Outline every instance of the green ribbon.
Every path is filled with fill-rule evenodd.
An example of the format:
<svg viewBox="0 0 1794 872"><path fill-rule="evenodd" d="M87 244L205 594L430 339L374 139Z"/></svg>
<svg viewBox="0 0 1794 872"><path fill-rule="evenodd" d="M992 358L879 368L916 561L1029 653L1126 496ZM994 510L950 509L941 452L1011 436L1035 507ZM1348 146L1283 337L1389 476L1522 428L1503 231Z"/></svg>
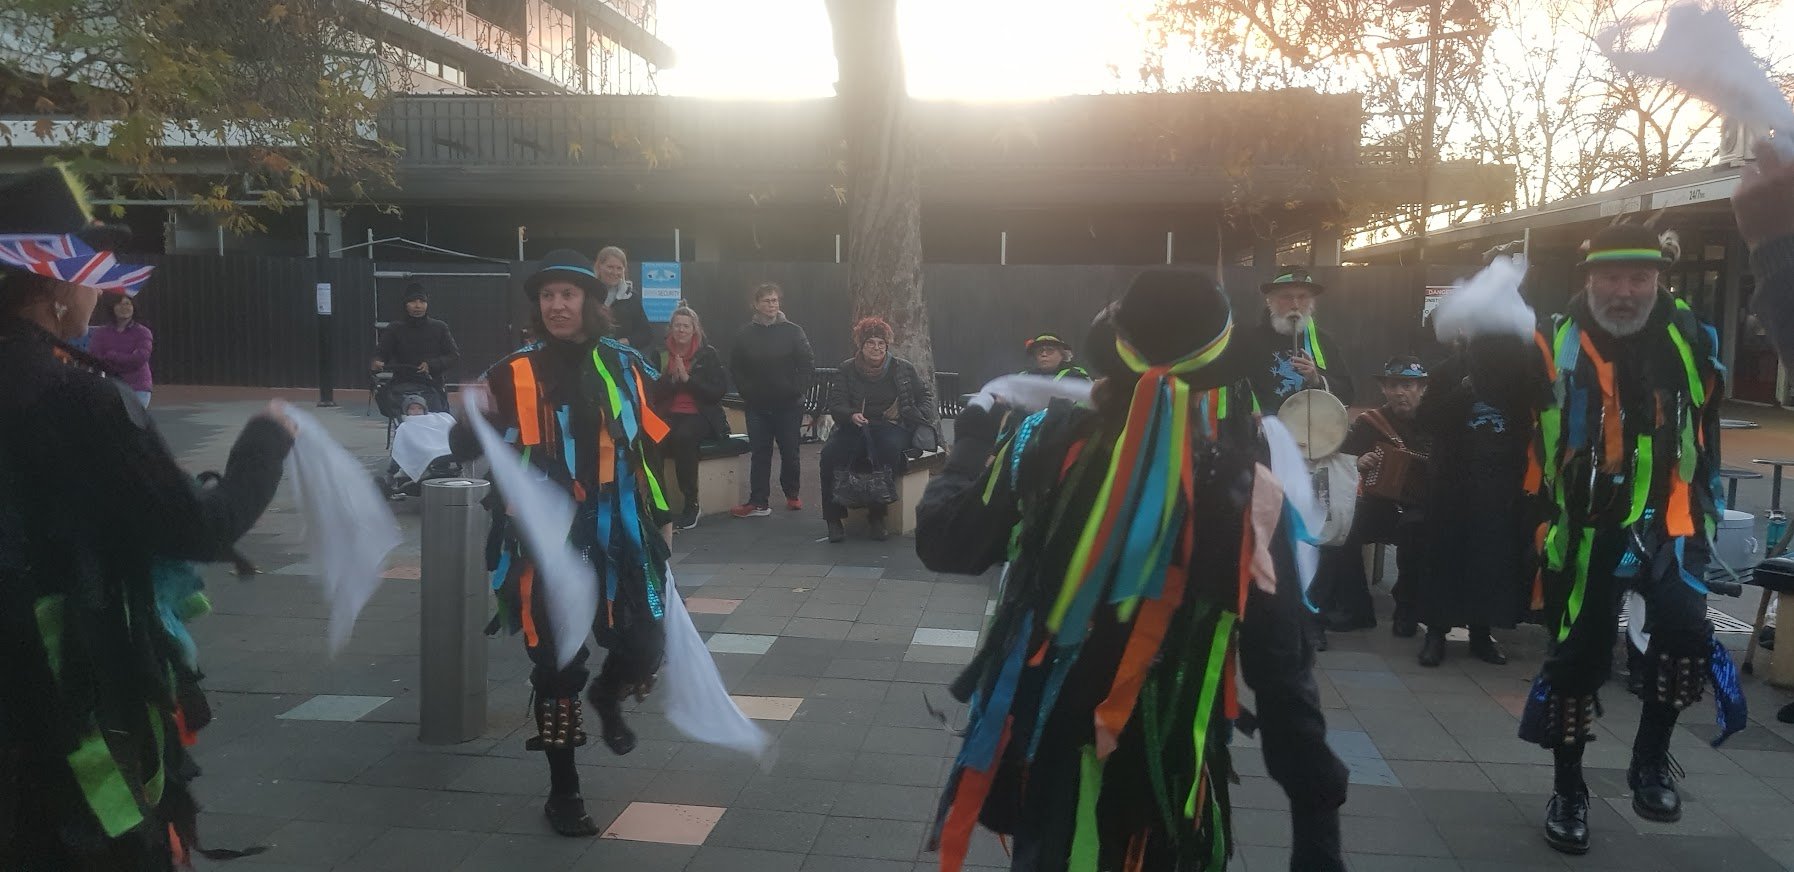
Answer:
<svg viewBox="0 0 1794 872"><path fill-rule="evenodd" d="M1210 732L1212 715L1215 699L1224 667L1227 648L1230 643L1234 614L1224 610L1219 612L1206 666L1206 672L1192 726L1194 754L1193 772L1195 776L1185 804L1184 814L1186 818L1194 818L1196 813L1195 802L1202 784L1205 762L1206 742Z"/></svg>
<svg viewBox="0 0 1794 872"><path fill-rule="evenodd" d="M1624 525L1629 527L1641 521L1649 500L1654 464L1653 437L1648 434L1641 434L1638 438L1634 459L1632 505Z"/></svg>
<svg viewBox="0 0 1794 872"><path fill-rule="evenodd" d="M1097 810L1102 784L1102 763L1097 757L1094 746L1086 745L1082 750L1080 770L1081 774L1074 836L1067 872L1097 872L1100 849L1100 835L1097 819Z"/></svg>
<svg viewBox="0 0 1794 872"><path fill-rule="evenodd" d="M1568 600L1564 616L1560 623L1557 641L1561 643L1567 640L1573 626L1580 615L1586 594L1591 554L1595 530L1585 527L1578 545L1576 572L1576 578Z"/></svg>

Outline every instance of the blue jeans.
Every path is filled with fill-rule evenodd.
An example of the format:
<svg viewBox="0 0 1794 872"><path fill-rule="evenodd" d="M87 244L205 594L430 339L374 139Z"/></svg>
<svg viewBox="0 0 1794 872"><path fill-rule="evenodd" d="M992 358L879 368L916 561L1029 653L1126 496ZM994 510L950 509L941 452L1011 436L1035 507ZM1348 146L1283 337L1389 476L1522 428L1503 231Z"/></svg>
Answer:
<svg viewBox="0 0 1794 872"><path fill-rule="evenodd" d="M802 412L796 405L786 408L769 409L749 407L745 413L751 456L749 505L764 507L770 506L770 479L773 443L778 445L780 457L780 484L786 496L794 499L800 496L800 468L799 447Z"/></svg>

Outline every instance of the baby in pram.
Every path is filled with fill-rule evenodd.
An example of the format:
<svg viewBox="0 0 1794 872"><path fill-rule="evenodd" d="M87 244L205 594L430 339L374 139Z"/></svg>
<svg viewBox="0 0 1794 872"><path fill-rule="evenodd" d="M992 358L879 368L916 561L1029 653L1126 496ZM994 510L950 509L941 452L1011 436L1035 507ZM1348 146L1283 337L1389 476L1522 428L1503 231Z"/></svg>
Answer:
<svg viewBox="0 0 1794 872"><path fill-rule="evenodd" d="M430 404L425 394L402 394L399 405L403 413L393 434L391 449L391 460L385 475L375 477L383 492L392 500L420 496L422 483L429 480L459 475L461 470L450 455L448 434L454 423L454 416L447 412L430 412Z"/></svg>

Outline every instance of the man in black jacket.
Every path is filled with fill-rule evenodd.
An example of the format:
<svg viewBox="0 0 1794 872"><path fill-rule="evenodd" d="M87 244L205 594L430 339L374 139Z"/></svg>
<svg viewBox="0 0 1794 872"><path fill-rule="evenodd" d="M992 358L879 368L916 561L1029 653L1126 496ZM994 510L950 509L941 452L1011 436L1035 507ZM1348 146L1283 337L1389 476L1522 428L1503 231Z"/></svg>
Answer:
<svg viewBox="0 0 1794 872"><path fill-rule="evenodd" d="M778 443L781 467L780 481L790 510L801 510L799 445L803 395L814 377L814 354L803 328L789 321L782 311L782 291L776 283L763 282L753 290L754 317L737 332L730 352L729 369L735 385L744 402L750 447L750 498L731 512L737 517L760 517L770 514L770 485L771 455L774 442Z"/></svg>
<svg viewBox="0 0 1794 872"><path fill-rule="evenodd" d="M1297 391L1318 388L1332 394L1349 407L1354 399L1353 383L1336 340L1316 324L1314 313L1316 299L1325 289L1305 267L1280 267L1276 278L1260 287L1267 305L1260 323L1235 342L1234 356L1239 372L1250 379L1263 414L1276 414L1285 399Z"/></svg>
<svg viewBox="0 0 1794 872"><path fill-rule="evenodd" d="M390 324L382 334L372 368L375 372L390 369L396 373L395 381L403 383L421 382L438 388L435 392L440 395L440 386L446 382L446 374L459 360L460 352L447 324L440 320L428 317L429 299L422 285L414 282L407 286L405 298L406 318ZM446 408L433 408L432 411L446 411Z"/></svg>

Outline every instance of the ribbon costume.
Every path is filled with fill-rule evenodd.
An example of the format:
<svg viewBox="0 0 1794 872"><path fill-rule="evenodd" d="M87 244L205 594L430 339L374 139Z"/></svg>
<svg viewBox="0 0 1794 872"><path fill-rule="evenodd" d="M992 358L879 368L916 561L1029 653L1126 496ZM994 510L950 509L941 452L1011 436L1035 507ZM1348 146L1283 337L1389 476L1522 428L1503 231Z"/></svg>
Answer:
<svg viewBox="0 0 1794 872"><path fill-rule="evenodd" d="M1716 643L1706 614L1704 578L1711 558L1710 542L1721 514L1719 416L1723 374L1715 331L1665 290L1649 285L1642 321L1620 329L1604 326L1593 281L1550 326L1529 338L1473 337L1469 353L1472 378L1512 420L1535 420L1535 441L1528 452L1525 486L1542 497L1544 519L1537 536L1541 567L1532 587L1533 606L1540 609L1553 646L1527 698L1519 736L1554 751L1557 769L1554 795L1547 810L1546 839L1562 852L1587 851L1587 788L1581 773L1581 758L1600 707L1596 692L1610 678L1620 598L1629 589L1639 591L1649 608L1643 619L1651 639L1640 667L1643 709L1628 772L1635 813L1651 820L1674 821L1682 814L1668 742L1680 712L1702 698L1703 684L1715 683L1722 738L1743 727L1743 702L1725 649ZM1601 231L1590 243L1581 270L1645 268L1651 283L1669 261L1652 230L1621 224Z"/></svg>
<svg viewBox="0 0 1794 872"><path fill-rule="evenodd" d="M1290 796L1295 833L1292 869L1341 870L1337 809L1345 799L1346 770L1324 743L1325 725L1312 679L1294 548L1302 528L1273 473L1249 386L1214 367L1232 337L1231 315L1212 279L1155 270L1142 275L1119 304L1099 318L1086 345L1107 381L1098 386L1096 411L1059 403L1005 427L1003 406L967 409L947 468L933 479L918 510L917 549L927 566L941 572L976 573L1010 559L1002 598L982 648L952 690L971 706L971 721L942 799L934 833L945 872L960 869L977 823L1014 838L1016 870L1221 870L1231 852L1228 792L1233 770L1226 738L1237 715L1236 672L1254 689L1268 769Z"/></svg>
<svg viewBox="0 0 1794 872"><path fill-rule="evenodd" d="M98 362L64 343L81 329L101 290L135 295L151 268L119 265L109 250L123 231L94 223L76 183L58 168L30 173L0 191L0 638L6 665L0 672L0 869L163 870L186 864L193 852L220 859L238 852L203 850L196 829L197 803L189 786L197 771L188 750L212 716L199 685L201 661L183 623L210 610L192 562L238 560L233 545L256 521L275 494L292 437L267 413L250 420L233 446L225 473L201 487L181 469L135 396Z"/></svg>
<svg viewBox="0 0 1794 872"><path fill-rule="evenodd" d="M553 281L584 288L583 328L576 338L555 337L537 312L537 336L548 337L497 362L485 374L492 403L489 419L531 469L568 491L577 507L568 538L595 570L598 606L591 631L609 653L586 695L602 720L602 740L617 755L634 749L635 736L623 721L619 704L626 695L645 696L662 661L664 638L661 623L669 548L661 530L671 520L648 449L666 434L666 426L649 407L645 393L658 374L634 349L606 338L601 295L587 259L573 251L552 252L525 286L530 295ZM538 732L527 745L548 755L552 781L547 816L562 835L596 835L580 797L572 750L587 743L580 694L589 677L584 646L565 666L557 663L550 611L567 606L554 599L504 509L503 495L495 495L487 558L499 607L489 631L521 632L532 664L533 712ZM477 456L479 446L463 424L450 434L456 456Z"/></svg>

